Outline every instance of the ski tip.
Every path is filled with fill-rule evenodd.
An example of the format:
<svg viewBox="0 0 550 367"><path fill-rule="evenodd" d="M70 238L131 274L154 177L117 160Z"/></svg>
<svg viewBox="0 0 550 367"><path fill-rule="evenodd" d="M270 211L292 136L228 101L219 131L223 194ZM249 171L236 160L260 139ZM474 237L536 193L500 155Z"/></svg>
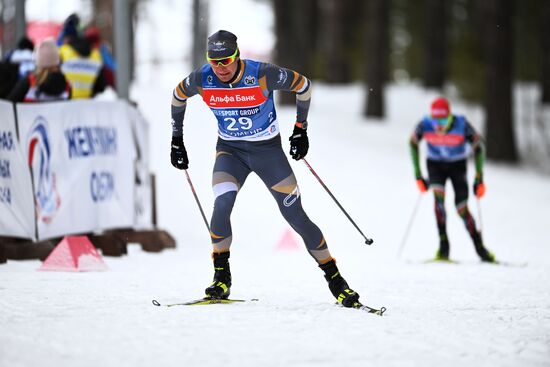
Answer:
<svg viewBox="0 0 550 367"><path fill-rule="evenodd" d="M161 304L156 300L152 300L153 305L157 306L161 306Z"/></svg>
<svg viewBox="0 0 550 367"><path fill-rule="evenodd" d="M498 265L510 267L517 267L522 268L520 267L525 267L529 264L526 262L521 262L513 263L515 262L502 261L496 260L495 262L489 263L488 264Z"/></svg>
<svg viewBox="0 0 550 367"><path fill-rule="evenodd" d="M363 306L359 309L362 309L368 312L379 316L383 316L383 315L386 311L386 307L382 307L379 309L372 308L368 306Z"/></svg>

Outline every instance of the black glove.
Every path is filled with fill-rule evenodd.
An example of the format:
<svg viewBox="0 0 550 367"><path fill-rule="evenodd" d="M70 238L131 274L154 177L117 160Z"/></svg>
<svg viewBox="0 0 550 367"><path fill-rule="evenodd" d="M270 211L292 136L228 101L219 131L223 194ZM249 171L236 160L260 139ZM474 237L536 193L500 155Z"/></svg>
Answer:
<svg viewBox="0 0 550 367"><path fill-rule="evenodd" d="M183 141L183 137L172 137L171 146L171 163L176 169L184 170L188 169L189 162L186 150Z"/></svg>
<svg viewBox="0 0 550 367"><path fill-rule="evenodd" d="M294 160L299 160L305 157L308 151L309 145L307 134L307 129L295 125L292 135L289 139L290 143L290 150L289 154L291 155Z"/></svg>

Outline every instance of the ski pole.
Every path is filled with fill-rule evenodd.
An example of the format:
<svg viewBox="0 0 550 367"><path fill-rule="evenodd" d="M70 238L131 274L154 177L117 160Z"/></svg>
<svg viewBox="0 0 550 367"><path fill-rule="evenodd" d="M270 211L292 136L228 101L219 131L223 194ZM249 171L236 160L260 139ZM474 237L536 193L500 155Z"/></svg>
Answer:
<svg viewBox="0 0 550 367"><path fill-rule="evenodd" d="M210 234L210 229L209 225L198 197L195 190L194 185L193 185L188 172L187 170L184 170L190 187L200 211L205 224Z"/></svg>
<svg viewBox="0 0 550 367"><path fill-rule="evenodd" d="M479 232L482 233L483 233L482 215L480 199L477 197L476 197L478 213L479 225Z"/></svg>
<svg viewBox="0 0 550 367"><path fill-rule="evenodd" d="M400 246L397 253L397 258L400 258L402 252L409 235L411 229L423 196L423 192L420 192L418 196L411 215L407 226L404 234L401 241Z"/></svg>
<svg viewBox="0 0 550 367"><path fill-rule="evenodd" d="M355 227L365 240L366 245L370 245L374 242L371 238L367 238L360 229L350 216L338 201L332 193L313 169L304 157L302 159L311 172L334 201L346 216L349 220Z"/></svg>

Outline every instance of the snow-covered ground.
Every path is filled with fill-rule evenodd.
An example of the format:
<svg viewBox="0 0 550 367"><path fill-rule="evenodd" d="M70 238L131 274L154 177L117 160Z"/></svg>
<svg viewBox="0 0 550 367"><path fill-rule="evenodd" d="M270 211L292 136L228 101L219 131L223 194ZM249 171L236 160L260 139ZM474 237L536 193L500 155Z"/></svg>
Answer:
<svg viewBox="0 0 550 367"><path fill-rule="evenodd" d="M385 123L361 118L363 92L359 86L339 87L315 85L310 116L310 151L308 160L364 232L376 241L368 247L302 162L291 162L300 185L305 210L323 231L344 276L367 305L388 307L384 317L335 307L322 274L304 249L277 251L277 243L287 228L266 188L255 175L250 177L239 195L232 217L234 236L231 260L234 298L260 298L259 303L167 308L153 307L152 298L167 303L199 298L212 277L209 237L183 173L172 168L169 162L170 123L169 106L172 88L187 71L173 72L173 80L154 85L148 80L139 80L132 93L151 125L151 166L157 177L159 226L176 236L179 248L156 254L145 253L133 244L127 257L104 259L111 270L97 273L64 273L36 272L40 261L8 261L0 270L0 366L232 366L550 366L550 268L549 229L550 179L529 169L488 163L485 171L488 193L481 203L486 244L499 259L526 267L479 264L471 243L452 205L452 193L447 203L452 256L461 264L423 264L436 253L437 244L431 194L424 197L400 260L395 258L417 196L406 140L412 128L426 110L433 95L411 86L391 87L388 92L390 115ZM190 157L190 173L206 212L211 213L212 199L210 184L216 137L215 119L198 98L190 99L184 136ZM279 117L285 142L294 120L293 108L279 108ZM467 113L475 123L480 111L456 103L454 111ZM476 200L470 199L470 208L477 217Z"/></svg>
<svg viewBox="0 0 550 367"><path fill-rule="evenodd" d="M239 196L233 212L232 295L236 298L259 298L260 302L199 307L158 308L151 304L152 298L167 303L199 298L212 278L209 237L183 172L175 170L169 163L170 120L169 105L173 87L191 70L182 66L189 43L189 35L161 25L167 22L188 30L190 19L171 19L189 4L155 0L144 21L150 29L141 31L138 58L145 59L142 52L161 53L169 62L144 66L131 93L151 125L151 167L157 177L159 226L177 237L178 248L157 254L145 253L132 244L126 257L105 259L109 272L73 273L37 272L40 261L12 261L0 266L0 367L38 366L240 366L550 366L550 178L528 168L488 163L484 171L488 192L481 203L485 244L502 260L517 266L481 264L453 206L453 194L449 193L447 205L451 255L459 264L423 263L436 253L437 239L431 194L424 196L400 259L395 258L418 196L407 146L409 134L435 95L410 85L388 88L388 119L384 122L362 119L363 91L360 86L333 87L315 84L309 120L310 151L307 159L367 236L376 241L369 247L302 162L291 162L301 188L303 204L309 216L322 230L345 278L367 304L389 309L383 317L336 307L319 269L302 246L294 250L277 250L278 242L288 228L270 194L257 177L251 174ZM190 100L185 123L185 140L191 162L189 172L208 216L212 209L211 176L216 138L216 120L197 96ZM211 29L226 28L237 32L240 42L257 41L264 46L273 40L264 35L273 22L265 3L248 2L246 9L265 19L248 32L233 28L250 25L242 18L229 16L229 6L220 0L212 1ZM278 112L284 142L291 132L295 110L281 107ZM451 101L456 112L465 113L478 128L482 118L481 109ZM476 218L479 212L474 198L469 205Z"/></svg>

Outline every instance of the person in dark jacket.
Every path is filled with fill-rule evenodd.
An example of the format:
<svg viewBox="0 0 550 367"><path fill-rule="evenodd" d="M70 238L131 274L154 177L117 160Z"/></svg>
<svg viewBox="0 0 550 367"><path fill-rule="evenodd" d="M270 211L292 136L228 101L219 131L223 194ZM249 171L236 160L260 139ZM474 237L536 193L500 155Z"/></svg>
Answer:
<svg viewBox="0 0 550 367"><path fill-rule="evenodd" d="M3 59L0 63L0 97L5 99L17 83L19 79L23 78L36 68L33 58L33 54L34 44L30 39L25 36L19 40L16 48L6 53Z"/></svg>
<svg viewBox="0 0 550 367"><path fill-rule="evenodd" d="M13 64L17 64L19 67L19 78L22 78L26 76L35 69L35 65L33 57L34 45L33 41L26 36L24 36L17 42L17 47L6 54L4 61Z"/></svg>
<svg viewBox="0 0 550 367"><path fill-rule="evenodd" d="M46 39L39 44L36 50L36 70L27 75L25 78L20 79L7 98L13 102L38 102L62 100L67 100L71 98L71 90L70 85L61 71L59 66L60 60L58 50L53 39Z"/></svg>

